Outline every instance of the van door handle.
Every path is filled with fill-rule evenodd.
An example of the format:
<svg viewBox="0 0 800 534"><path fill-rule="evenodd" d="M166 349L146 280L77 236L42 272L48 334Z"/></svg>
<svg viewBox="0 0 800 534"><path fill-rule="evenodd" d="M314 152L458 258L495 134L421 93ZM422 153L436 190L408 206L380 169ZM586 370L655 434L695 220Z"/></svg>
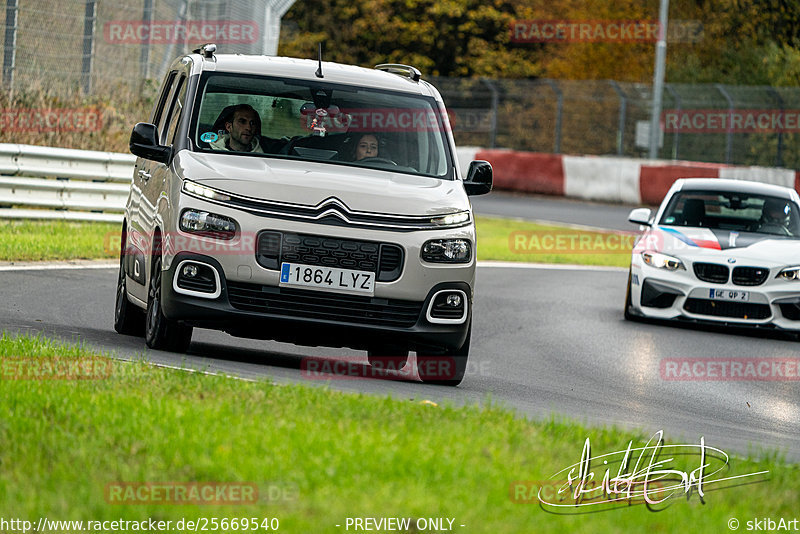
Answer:
<svg viewBox="0 0 800 534"><path fill-rule="evenodd" d="M146 181L150 179L152 175L144 170L139 170L138 173L138 175L144 179Z"/></svg>

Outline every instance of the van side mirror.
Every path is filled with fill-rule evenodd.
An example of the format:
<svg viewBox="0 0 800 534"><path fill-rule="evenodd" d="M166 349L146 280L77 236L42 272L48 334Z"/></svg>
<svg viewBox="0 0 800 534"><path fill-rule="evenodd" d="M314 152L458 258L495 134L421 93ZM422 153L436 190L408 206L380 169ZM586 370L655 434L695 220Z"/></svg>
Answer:
<svg viewBox="0 0 800 534"><path fill-rule="evenodd" d="M493 171L490 163L482 160L474 160L470 164L464 185L467 195L481 195L489 193L492 189L493 177Z"/></svg>
<svg viewBox="0 0 800 534"><path fill-rule="evenodd" d="M130 150L133 154L143 158L166 164L169 160L171 155L171 149L169 146L159 145L158 140L157 129L155 125L147 123L137 123L134 127L130 137L129 146Z"/></svg>

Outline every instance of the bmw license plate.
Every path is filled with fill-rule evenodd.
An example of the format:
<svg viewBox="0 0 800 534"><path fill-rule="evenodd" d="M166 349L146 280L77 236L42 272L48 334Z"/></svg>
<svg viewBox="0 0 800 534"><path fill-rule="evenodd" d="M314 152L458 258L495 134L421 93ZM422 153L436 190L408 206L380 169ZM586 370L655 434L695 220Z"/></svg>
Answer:
<svg viewBox="0 0 800 534"><path fill-rule="evenodd" d="M375 273L371 272L284 262L281 266L280 286L294 286L323 289L330 291L374 295Z"/></svg>
<svg viewBox="0 0 800 534"><path fill-rule="evenodd" d="M734 301L749 301L749 291L731 290L709 289L709 298L713 300Z"/></svg>

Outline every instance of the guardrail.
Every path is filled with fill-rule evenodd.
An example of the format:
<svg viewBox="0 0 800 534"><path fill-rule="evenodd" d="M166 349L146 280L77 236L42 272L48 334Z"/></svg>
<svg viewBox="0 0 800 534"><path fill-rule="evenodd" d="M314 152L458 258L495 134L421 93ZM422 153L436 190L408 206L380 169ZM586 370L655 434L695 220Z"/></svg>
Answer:
<svg viewBox="0 0 800 534"><path fill-rule="evenodd" d="M0 218L51 219L121 222L136 157L128 154L0 143Z"/></svg>

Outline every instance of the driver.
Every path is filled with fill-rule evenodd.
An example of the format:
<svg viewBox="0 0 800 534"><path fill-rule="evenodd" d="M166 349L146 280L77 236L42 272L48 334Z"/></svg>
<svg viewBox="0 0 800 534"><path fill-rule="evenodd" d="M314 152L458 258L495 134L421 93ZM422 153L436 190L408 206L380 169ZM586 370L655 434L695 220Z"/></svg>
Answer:
<svg viewBox="0 0 800 534"><path fill-rule="evenodd" d="M228 133L224 134L209 144L213 149L244 152L264 152L259 142L260 128L260 119L258 114L254 108L247 104L239 104L234 109L231 118L225 122L225 129Z"/></svg>
<svg viewBox="0 0 800 534"><path fill-rule="evenodd" d="M765 201L762 210L762 214L758 230L767 233L787 233L787 226L790 210L788 203L780 199L774 198L770 198Z"/></svg>

